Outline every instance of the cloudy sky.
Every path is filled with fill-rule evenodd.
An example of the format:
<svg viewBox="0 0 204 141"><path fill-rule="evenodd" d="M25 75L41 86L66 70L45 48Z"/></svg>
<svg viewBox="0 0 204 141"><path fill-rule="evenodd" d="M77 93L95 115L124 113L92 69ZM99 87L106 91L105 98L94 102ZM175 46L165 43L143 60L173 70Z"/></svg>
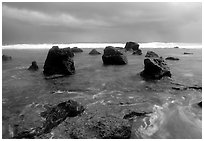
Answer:
<svg viewBox="0 0 204 141"><path fill-rule="evenodd" d="M34 43L62 43L85 42L124 42L128 41L145 42L159 41L164 42L177 42L200 43L202 42L202 3L141 3L137 2L131 3L87 3L89 2L81 3L50 3L3 3L2 8L2 40L3 44Z"/></svg>

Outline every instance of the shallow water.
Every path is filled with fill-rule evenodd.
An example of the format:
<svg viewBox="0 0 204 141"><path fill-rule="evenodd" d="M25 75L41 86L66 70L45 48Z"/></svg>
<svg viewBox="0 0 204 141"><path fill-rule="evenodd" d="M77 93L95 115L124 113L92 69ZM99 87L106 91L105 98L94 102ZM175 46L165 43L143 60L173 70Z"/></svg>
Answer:
<svg viewBox="0 0 204 141"><path fill-rule="evenodd" d="M127 51L128 64L123 66L103 66L101 55L93 56L87 55L91 49L84 49L83 53L76 54L74 58L76 73L72 76L49 80L45 80L42 73L44 62L46 58L48 50L46 49L36 50L7 50L3 49L2 53L13 57L12 61L2 62L2 94L3 138L8 138L12 137L15 117L22 113L30 104L55 104L68 99L73 99L81 103L90 111L94 113L96 109L101 109L100 114L104 114L114 116L121 117L129 110L153 111L146 118L136 119L133 123L131 138L202 138L202 110L194 104L198 102L202 99L202 92L193 89L177 91L172 89L173 84L171 82L179 83L183 85L190 86L197 85L202 87L202 53L201 49L142 49L144 55L140 56L133 55ZM147 50L154 51L164 58L171 56L178 57L180 61L167 61L169 67L172 73L172 79L164 79L157 81L144 81L139 74L143 69L143 61ZM36 72L31 72L27 70L33 60L37 61L40 70ZM193 55L183 55L183 52L193 52ZM103 52L103 49L97 49L98 51Z"/></svg>

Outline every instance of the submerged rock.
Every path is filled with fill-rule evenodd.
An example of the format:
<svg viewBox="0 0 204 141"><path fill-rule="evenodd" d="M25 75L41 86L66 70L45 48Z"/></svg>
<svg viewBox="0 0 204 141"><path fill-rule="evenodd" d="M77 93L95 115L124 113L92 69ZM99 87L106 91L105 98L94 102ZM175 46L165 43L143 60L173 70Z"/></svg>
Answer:
<svg viewBox="0 0 204 141"><path fill-rule="evenodd" d="M36 61L34 61L33 60L32 65L27 69L33 71L37 71L39 68Z"/></svg>
<svg viewBox="0 0 204 141"><path fill-rule="evenodd" d="M155 52L151 51L147 51L146 55L144 56L147 57L151 57L149 58L154 57L159 57L159 54L158 56Z"/></svg>
<svg viewBox="0 0 204 141"><path fill-rule="evenodd" d="M95 49L93 49L88 53L91 55L97 55L102 54Z"/></svg>
<svg viewBox="0 0 204 141"><path fill-rule="evenodd" d="M143 50L139 49L132 52L134 53L131 54L136 55L142 55L142 51Z"/></svg>
<svg viewBox="0 0 204 141"><path fill-rule="evenodd" d="M12 57L11 56L3 55L2 56L2 61L7 61L12 60Z"/></svg>
<svg viewBox="0 0 204 141"><path fill-rule="evenodd" d="M162 57L158 58L146 58L144 61L144 70L139 74L143 77L147 79L160 79L165 76L170 77L171 77L171 73L169 68L166 63L163 59Z"/></svg>
<svg viewBox="0 0 204 141"><path fill-rule="evenodd" d="M46 59L44 65L44 70L43 72L45 76L49 76L57 74L66 75L71 75L75 73L74 61L71 58L72 55L68 53L66 49L59 49L59 47L57 46L53 46L49 51Z"/></svg>
<svg viewBox="0 0 204 141"><path fill-rule="evenodd" d="M167 60L175 60L175 61L179 60L179 58L173 57L168 57L164 59Z"/></svg>
<svg viewBox="0 0 204 141"><path fill-rule="evenodd" d="M72 49L71 47L71 51L75 53L79 53L84 51L82 49L77 47L73 47Z"/></svg>
<svg viewBox="0 0 204 141"><path fill-rule="evenodd" d="M139 49L139 44L134 42L127 42L125 46L125 48L127 51L131 50L135 51Z"/></svg>
<svg viewBox="0 0 204 141"><path fill-rule="evenodd" d="M128 63L126 55L119 50L111 46L107 46L104 50L104 53L102 57L103 63L106 65L124 65Z"/></svg>

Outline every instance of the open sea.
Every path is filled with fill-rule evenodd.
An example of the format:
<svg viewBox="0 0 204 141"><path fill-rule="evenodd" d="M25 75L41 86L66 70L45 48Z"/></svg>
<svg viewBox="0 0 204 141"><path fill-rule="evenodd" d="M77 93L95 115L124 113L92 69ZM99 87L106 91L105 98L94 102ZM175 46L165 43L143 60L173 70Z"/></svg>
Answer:
<svg viewBox="0 0 204 141"><path fill-rule="evenodd" d="M2 61L2 134L3 138L12 138L15 133L15 127L19 126L18 117L24 113L28 113L33 119L27 118L27 128L36 123L32 112L29 113L29 109L38 105L48 104L52 105L70 99L72 99L82 104L90 112L106 116L113 116L121 119L127 111L141 111L150 112L149 116L144 118L136 117L132 123L131 138L141 138L150 139L154 138L183 139L191 139L202 138L202 109L196 104L202 100L202 90L191 89L183 90L176 90L171 88L177 85L192 86L202 86L202 48L198 48L194 49L189 47L185 48L166 48L164 43L163 48L148 48L148 44L143 48L141 44L142 55L134 55L130 52L126 52L128 64L119 66L112 65L108 66L104 66L102 61L103 47L99 46L96 47L98 51L102 53L101 55L92 56L88 54L95 45L86 48L82 48L84 52L75 54L73 58L76 71L75 75L49 80L45 79L43 73L43 67L49 48L30 48L31 49L20 48L16 49L3 47L2 54L12 56L12 61ZM172 74L172 78L165 78L155 81L146 81L138 74L143 70L145 55L148 50L153 51L164 58L169 56L178 57L180 61L174 61L166 60ZM52 133L52 138L69 138L58 126ZM40 69L34 73L27 70L27 69L35 59ZM184 52L192 52L194 54L184 55ZM49 135L43 138L51 138Z"/></svg>

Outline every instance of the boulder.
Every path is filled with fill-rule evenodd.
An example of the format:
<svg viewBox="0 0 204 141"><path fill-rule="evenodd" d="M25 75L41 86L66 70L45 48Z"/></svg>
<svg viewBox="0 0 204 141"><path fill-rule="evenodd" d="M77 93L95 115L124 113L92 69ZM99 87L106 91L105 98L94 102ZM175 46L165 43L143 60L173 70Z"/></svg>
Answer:
<svg viewBox="0 0 204 141"><path fill-rule="evenodd" d="M3 55L2 56L2 61L5 61L12 60L12 57L11 56Z"/></svg>
<svg viewBox="0 0 204 141"><path fill-rule="evenodd" d="M93 49L88 53L91 55L97 55L102 54L95 49Z"/></svg>
<svg viewBox="0 0 204 141"><path fill-rule="evenodd" d="M124 53L123 53L119 50L111 46L107 46L104 50L104 53L102 57L103 63L106 65L124 65L128 63L127 59Z"/></svg>
<svg viewBox="0 0 204 141"><path fill-rule="evenodd" d="M180 48L177 46L175 47L173 48Z"/></svg>
<svg viewBox="0 0 204 141"><path fill-rule="evenodd" d="M66 49L59 49L59 47L57 46L53 46L49 51L46 59L44 65L44 70L43 72L45 76L49 76L57 74L66 75L71 75L75 73L74 61L72 60L71 55L67 53L68 52L64 50Z"/></svg>
<svg viewBox="0 0 204 141"><path fill-rule="evenodd" d="M133 51L132 55L142 55L142 51L139 49L134 51Z"/></svg>
<svg viewBox="0 0 204 141"><path fill-rule="evenodd" d="M37 71L39 68L36 61L34 61L33 60L32 65L27 69L33 71Z"/></svg>
<svg viewBox="0 0 204 141"><path fill-rule="evenodd" d="M146 58L144 61L144 69L140 74L143 78L148 79L160 79L165 76L170 77L171 77L171 73L169 68L166 63L163 59L162 57L158 58Z"/></svg>
<svg viewBox="0 0 204 141"><path fill-rule="evenodd" d="M185 55L189 54L193 54L194 53L184 52Z"/></svg>
<svg viewBox="0 0 204 141"><path fill-rule="evenodd" d="M125 46L125 48L127 51L132 50L138 50L139 48L139 44L134 42L127 42Z"/></svg>
<svg viewBox="0 0 204 141"><path fill-rule="evenodd" d="M179 60L179 58L173 57L168 57L164 59L167 60L171 60L175 61Z"/></svg>
<svg viewBox="0 0 204 141"><path fill-rule="evenodd" d="M158 57L160 56L155 53L156 52L151 51L147 51L146 55L144 56L147 57Z"/></svg>
<svg viewBox="0 0 204 141"><path fill-rule="evenodd" d="M77 47L73 47L72 49L71 47L71 51L75 53L79 53L84 51L83 50Z"/></svg>

